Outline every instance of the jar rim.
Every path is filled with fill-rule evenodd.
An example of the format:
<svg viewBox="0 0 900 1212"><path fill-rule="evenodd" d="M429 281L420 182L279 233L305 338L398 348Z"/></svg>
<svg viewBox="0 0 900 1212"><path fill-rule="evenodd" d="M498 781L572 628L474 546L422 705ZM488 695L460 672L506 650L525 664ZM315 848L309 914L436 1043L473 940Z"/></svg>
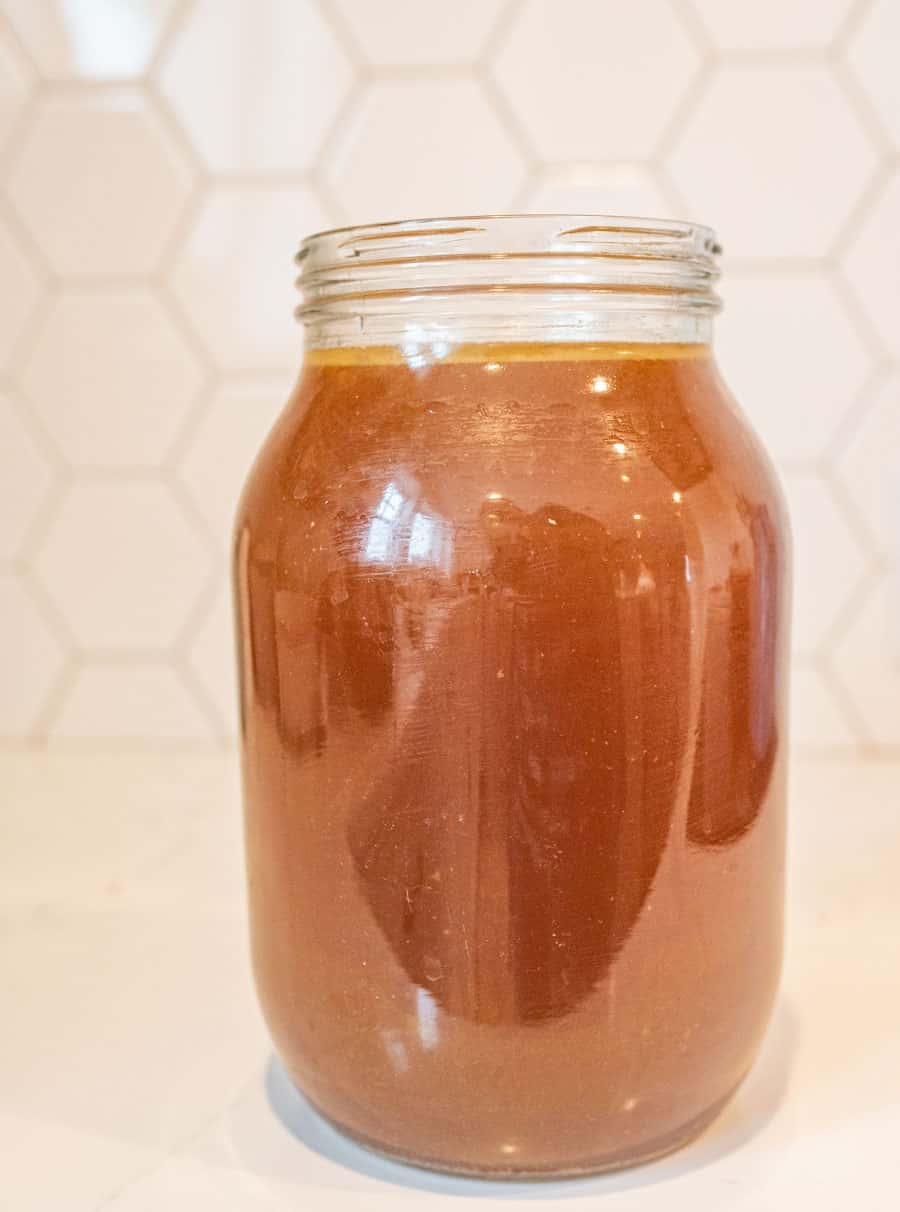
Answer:
<svg viewBox="0 0 900 1212"><path fill-rule="evenodd" d="M300 265L318 248L334 240L343 258L362 255L379 240L486 235L511 235L516 230L531 229L532 237L539 232L546 235L548 225L562 226L554 238L561 239L578 235L603 234L623 240L651 239L673 241L713 256L721 254L722 250L713 227L693 221L645 215L631 215L597 212L498 212L494 213L418 217L335 226L317 231L302 239L295 261ZM367 242L368 249L353 251L353 242Z"/></svg>
<svg viewBox="0 0 900 1212"><path fill-rule="evenodd" d="M495 317L494 330L515 328L526 313L533 328L553 330L558 340L575 331L591 333L625 327L611 312L678 316L677 328L704 334L709 330L702 320L719 310L720 302L713 288L718 277L720 246L712 228L686 220L584 213L521 213L433 217L346 226L320 231L304 239L295 258L302 301L295 311L313 341L342 340L377 327L383 332L423 321L446 330L466 310L473 328Z"/></svg>

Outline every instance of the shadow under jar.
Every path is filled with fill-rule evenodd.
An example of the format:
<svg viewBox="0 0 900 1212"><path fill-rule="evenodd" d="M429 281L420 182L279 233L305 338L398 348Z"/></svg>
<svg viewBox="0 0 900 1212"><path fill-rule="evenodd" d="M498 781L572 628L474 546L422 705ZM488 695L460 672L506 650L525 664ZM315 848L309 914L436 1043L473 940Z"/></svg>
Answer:
<svg viewBox="0 0 900 1212"><path fill-rule="evenodd" d="M751 1066L776 996L782 940L788 538L782 500L769 461L720 379L710 348L717 247L708 229L676 222L594 217L516 216L395 223L330 232L307 239L299 256L307 346L298 384L256 461L239 508L235 540L247 843L253 954L258 991L277 1050L298 1087L333 1124L375 1149L425 1166L485 1176L561 1176L635 1164L677 1147L714 1118Z"/></svg>

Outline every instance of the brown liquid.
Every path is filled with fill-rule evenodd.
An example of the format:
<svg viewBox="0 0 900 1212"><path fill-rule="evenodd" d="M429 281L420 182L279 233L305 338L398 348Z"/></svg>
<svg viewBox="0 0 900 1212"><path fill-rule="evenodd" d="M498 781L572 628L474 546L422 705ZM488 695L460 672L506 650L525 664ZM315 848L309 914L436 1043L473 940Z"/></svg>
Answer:
<svg viewBox="0 0 900 1212"><path fill-rule="evenodd" d="M679 1144L716 1112L749 1068L770 1012L780 967L783 858L783 678L786 598L784 524L772 474L701 347L481 347L417 371L382 349L314 355L254 470L239 514L236 551L242 658L247 836L254 959L261 1000L279 1053L300 1088L333 1121L382 1150L469 1173L567 1173L636 1161Z"/></svg>

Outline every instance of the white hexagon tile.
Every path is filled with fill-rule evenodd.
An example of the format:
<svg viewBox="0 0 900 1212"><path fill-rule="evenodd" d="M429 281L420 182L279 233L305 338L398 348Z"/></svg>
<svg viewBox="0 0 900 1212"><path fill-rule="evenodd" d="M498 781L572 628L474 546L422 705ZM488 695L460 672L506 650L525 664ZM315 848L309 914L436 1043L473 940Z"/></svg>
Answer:
<svg viewBox="0 0 900 1212"><path fill-rule="evenodd" d="M837 454L836 465L837 474L861 514L884 567L900 570L900 372L889 377L874 390L854 430L843 443Z"/></svg>
<svg viewBox="0 0 900 1212"><path fill-rule="evenodd" d="M489 102L488 94L473 79L392 79L373 84L328 154L325 171L332 190L348 222L371 222L402 216L480 214L508 210L525 177L525 166L520 152ZM460 161L448 151L465 131L465 171L460 171Z"/></svg>
<svg viewBox="0 0 900 1212"><path fill-rule="evenodd" d="M718 356L727 382L772 455L778 460L809 461L820 458L842 419L855 402L872 368L872 359L836 284L822 271L799 273L729 274L724 287L727 305L718 323Z"/></svg>
<svg viewBox="0 0 900 1212"><path fill-rule="evenodd" d="M416 67L469 63L478 58L504 6L504 0L455 0L451 5L444 0L334 0L335 5L367 63L375 67Z"/></svg>
<svg viewBox="0 0 900 1212"><path fill-rule="evenodd" d="M328 224L328 217L308 186L247 186L216 187L207 193L174 265L170 282L181 307L218 367L225 371L297 367L302 337L292 314L298 301L293 284L296 271L292 262L303 236Z"/></svg>
<svg viewBox="0 0 900 1212"><path fill-rule="evenodd" d="M287 396L300 356L293 257L304 234L344 222L510 209L695 217L716 226L726 250L718 342L724 375L778 462L793 511L796 563L793 740L803 748L893 752L900 747L900 174L900 3L874 0L335 0L0 0L0 597L1 635L0 734L34 740L200 740L234 735L235 711L227 553L234 502L260 440Z"/></svg>
<svg viewBox="0 0 900 1212"><path fill-rule="evenodd" d="M73 290L59 296L43 319L22 374L23 387L45 427L69 463L77 467L122 467L153 466L163 462L203 383L202 370L159 298L149 290L114 289L105 292Z"/></svg>
<svg viewBox="0 0 900 1212"><path fill-rule="evenodd" d="M822 645L860 584L867 567L867 552L845 518L833 493L826 482L818 476L804 473L791 473L781 476L791 515L794 561L793 650L804 658L821 652Z"/></svg>
<svg viewBox="0 0 900 1212"><path fill-rule="evenodd" d="M791 742L796 746L820 752L853 752L857 738L833 689L820 671L800 666L793 671L790 690L790 720Z"/></svg>
<svg viewBox="0 0 900 1212"><path fill-rule="evenodd" d="M163 90L208 165L216 171L304 170L310 167L350 83L352 70L346 55L314 0L196 0L163 64L159 80Z"/></svg>
<svg viewBox="0 0 900 1212"><path fill-rule="evenodd" d="M170 490L164 485L148 481L86 480L77 482L68 493L35 555L35 569L48 594L66 619L75 640L82 648L110 653L164 651L175 645L209 573L211 558L209 549Z"/></svg>
<svg viewBox="0 0 900 1212"><path fill-rule="evenodd" d="M878 162L875 144L825 63L742 63L718 67L679 131L667 158L668 168L693 217L712 223L722 234L727 255L739 258L805 258L826 256L852 208L868 184Z"/></svg>
<svg viewBox="0 0 900 1212"><path fill-rule="evenodd" d="M37 105L9 172L9 196L22 222L57 274L74 276L138 275L152 273L189 197L193 180L189 165L161 121L149 97L137 88L117 87L44 95Z"/></svg>
<svg viewBox="0 0 900 1212"><path fill-rule="evenodd" d="M176 0L67 0L2 0L0 7L43 77L52 80L124 80L140 75L148 66L175 6Z"/></svg>
<svg viewBox="0 0 900 1212"><path fill-rule="evenodd" d="M287 397L289 385L282 377L223 384L208 403L191 435L180 462L179 475L225 552L230 552L230 539L238 498L254 458Z"/></svg>
<svg viewBox="0 0 900 1212"><path fill-rule="evenodd" d="M862 608L837 646L835 657L835 667L863 723L866 735L874 747L896 752L900 751L900 645L897 633L897 620L900 615L900 576L896 572L875 585Z"/></svg>
<svg viewBox="0 0 900 1212"><path fill-rule="evenodd" d="M529 133L541 158L551 160L610 159L645 159L650 157L675 108L691 83L701 56L668 0L645 0L640 4L624 4L618 0L524 0L492 66L499 85Z"/></svg>

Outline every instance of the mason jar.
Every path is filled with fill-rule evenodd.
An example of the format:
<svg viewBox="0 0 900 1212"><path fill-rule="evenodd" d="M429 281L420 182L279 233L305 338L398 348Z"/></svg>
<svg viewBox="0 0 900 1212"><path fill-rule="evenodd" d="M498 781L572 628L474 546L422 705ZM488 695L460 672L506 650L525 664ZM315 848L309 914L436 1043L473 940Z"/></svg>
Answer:
<svg viewBox="0 0 900 1212"><path fill-rule="evenodd" d="M754 1061L777 991L782 941L789 563L785 510L769 459L719 376L711 346L718 245L708 228L669 220L530 215L400 222L326 232L306 239L298 256L306 346L297 384L257 459L238 511L235 543L249 895L256 985L277 1052L300 1091L332 1123L367 1146L423 1166L486 1176L562 1176L630 1165L670 1151L702 1130L730 1098Z"/></svg>

